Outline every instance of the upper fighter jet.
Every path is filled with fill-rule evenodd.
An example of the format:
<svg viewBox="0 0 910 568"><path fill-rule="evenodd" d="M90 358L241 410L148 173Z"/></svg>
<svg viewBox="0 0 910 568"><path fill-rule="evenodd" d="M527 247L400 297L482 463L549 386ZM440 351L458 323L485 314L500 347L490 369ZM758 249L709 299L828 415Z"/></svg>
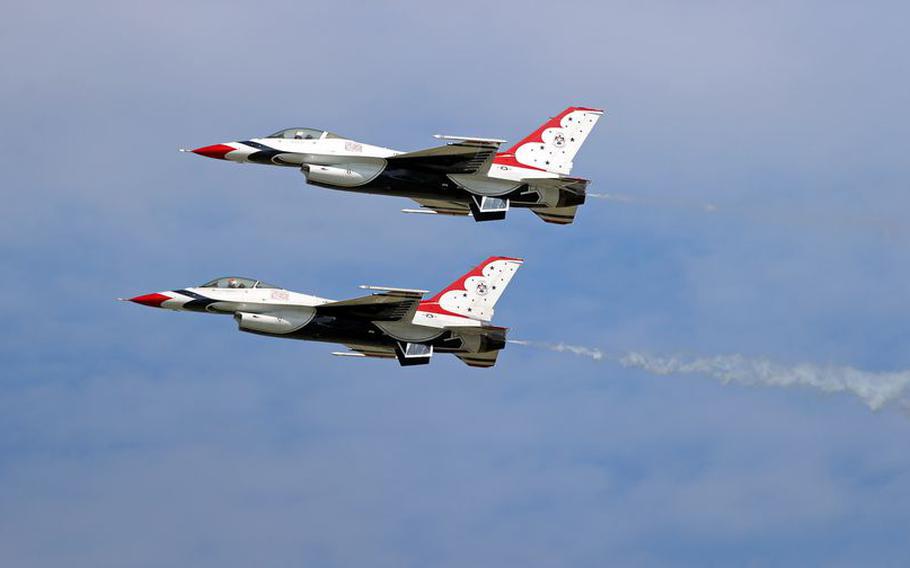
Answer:
<svg viewBox="0 0 910 568"><path fill-rule="evenodd" d="M490 257L431 298L421 300L427 291L362 285L374 294L347 300L336 301L291 291L253 279L237 277L219 278L197 287L141 295L128 300L143 305L180 311L192 311L233 315L241 331L270 336L345 344L350 351L332 353L339 356L396 358L402 366L428 364L434 352L452 353L467 364L476 367L493 367L500 350L505 347L508 329L491 325L495 304L523 262L518 258Z"/></svg>
<svg viewBox="0 0 910 568"><path fill-rule="evenodd" d="M434 135L438 139L446 141L446 145L413 152L403 152L358 142L327 131L305 128L284 129L266 137L201 147L191 151L200 155L242 163L255 163L300 168L309 184L332 189L412 198L421 209L404 209L403 212L471 216L477 221L502 220L511 207L527 208L548 223L569 224L573 222L578 206L584 203L588 180L570 176L574 157L604 111L592 108L570 107L542 124L538 129L504 152L497 152L504 140L463 136Z"/></svg>

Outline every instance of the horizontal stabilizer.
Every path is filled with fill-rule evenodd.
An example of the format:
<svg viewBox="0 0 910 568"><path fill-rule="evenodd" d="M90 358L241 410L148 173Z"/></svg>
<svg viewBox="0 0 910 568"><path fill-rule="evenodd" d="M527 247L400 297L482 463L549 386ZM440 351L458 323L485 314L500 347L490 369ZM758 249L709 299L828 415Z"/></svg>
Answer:
<svg viewBox="0 0 910 568"><path fill-rule="evenodd" d="M493 367L496 363L499 351L490 351L492 352L465 354L456 354L457 357L469 366L483 368L488 368Z"/></svg>
<svg viewBox="0 0 910 568"><path fill-rule="evenodd" d="M559 207L532 209L532 212L544 221L548 223L564 225L573 224L577 212L578 206L571 206L567 207Z"/></svg>

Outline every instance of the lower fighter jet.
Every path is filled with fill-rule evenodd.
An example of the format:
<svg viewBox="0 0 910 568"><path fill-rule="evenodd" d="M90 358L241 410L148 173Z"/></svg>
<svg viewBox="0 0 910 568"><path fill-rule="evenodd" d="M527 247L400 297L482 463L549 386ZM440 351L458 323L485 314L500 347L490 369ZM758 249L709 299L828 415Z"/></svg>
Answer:
<svg viewBox="0 0 910 568"><path fill-rule="evenodd" d="M548 223L569 224L574 221L578 206L584 204L588 180L570 176L574 157L604 111L597 109L572 106L547 121L532 133L504 152L497 152L504 140L463 136L434 135L447 144L410 153L358 142L327 131L308 128L285 129L265 137L201 147L190 151L199 155L242 163L254 163L300 168L309 184L332 189L412 198L421 209L403 209L402 212L470 216L476 221L502 220L511 207L527 208Z"/></svg>
<svg viewBox="0 0 910 568"><path fill-rule="evenodd" d="M287 290L258 280L238 277L219 278L197 287L141 295L127 300L143 305L180 311L191 311L233 315L240 330L261 335L344 344L350 351L334 352L337 356L396 358L402 366L428 364L434 352L453 354L470 366L489 367L495 365L499 351L505 347L508 329L491 325L495 304L524 260L515 258L490 257L431 298L422 301L425 290L367 286L361 288L373 291L371 295L346 300L336 301Z"/></svg>

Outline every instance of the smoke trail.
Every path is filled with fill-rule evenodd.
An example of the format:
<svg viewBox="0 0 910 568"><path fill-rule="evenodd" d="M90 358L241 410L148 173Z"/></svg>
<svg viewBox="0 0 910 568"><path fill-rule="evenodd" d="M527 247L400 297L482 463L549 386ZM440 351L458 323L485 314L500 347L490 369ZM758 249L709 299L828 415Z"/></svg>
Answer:
<svg viewBox="0 0 910 568"><path fill-rule="evenodd" d="M560 343L548 343L516 340L512 343L589 357L595 360L610 360L628 368L636 368L655 375L699 374L716 379L725 384L732 383L754 386L774 386L779 387L802 386L830 393L844 392L860 398L871 410L878 410L888 403L899 402L904 409L910 409L910 402L903 398L904 391L910 386L910 371L890 372L869 372L850 367L826 366L806 363L793 366L780 365L764 358L749 358L739 355L725 355L692 358L652 356L644 353L631 351L619 354L609 354L599 349Z"/></svg>
<svg viewBox="0 0 910 568"><path fill-rule="evenodd" d="M541 348L559 352L568 352L577 355L590 357L595 360L602 360L606 354L599 349L573 345L569 345L561 342L556 344L532 341L524 340L508 340L508 343Z"/></svg>
<svg viewBox="0 0 910 568"><path fill-rule="evenodd" d="M709 213L714 213L719 209L716 205L709 203L698 203L673 199L662 198L660 199L635 197L623 194L605 193L594 193L588 192L586 195L593 198L622 203L631 204L635 204L690 209L697 209Z"/></svg>
<svg viewBox="0 0 910 568"><path fill-rule="evenodd" d="M835 211L820 209L807 210L803 207L783 206L775 208L762 205L742 206L719 206L713 203L681 199L673 197L645 197L614 193L599 193L587 192L588 197L617 203L653 207L700 211L709 214L721 214L725 217L735 217L755 223L803 230L807 229L835 231L840 235L848 228L861 233L876 234L891 239L904 239L910 228L903 218L885 215L865 215L849 211Z"/></svg>

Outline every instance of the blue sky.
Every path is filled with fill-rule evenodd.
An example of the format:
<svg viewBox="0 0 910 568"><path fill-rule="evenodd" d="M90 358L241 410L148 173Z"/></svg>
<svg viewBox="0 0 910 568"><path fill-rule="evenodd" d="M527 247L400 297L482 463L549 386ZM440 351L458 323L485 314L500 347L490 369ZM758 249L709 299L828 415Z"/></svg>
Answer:
<svg viewBox="0 0 910 568"><path fill-rule="evenodd" d="M826 2L369 3L96 2L10 5L1 23L4 201L0 214L0 270L10 289L0 302L6 324L0 333L0 564L12 566L321 566L902 565L910 553L905 533L910 516L906 410L895 404L875 412L848 395L727 385L696 375L658 377L581 357L510 345L493 371L474 370L443 356L424 369L330 357L331 346L240 335L231 320L144 309L113 298L198 283L236 272L331 297L354 296L360 283L437 289L490 253L524 256L527 263L497 307L497 321L519 338L666 354L729 354L885 371L910 369L907 135L910 130L907 7L898 1L855 5ZM400 214L407 202L310 188L294 170L226 164L175 151L300 125L326 128L360 140L407 150L430 146L437 131L517 139L570 103L603 107L608 111L576 159L574 173L594 180L590 190L632 196L641 204L591 200L572 227L551 227L520 211L503 224Z"/></svg>

